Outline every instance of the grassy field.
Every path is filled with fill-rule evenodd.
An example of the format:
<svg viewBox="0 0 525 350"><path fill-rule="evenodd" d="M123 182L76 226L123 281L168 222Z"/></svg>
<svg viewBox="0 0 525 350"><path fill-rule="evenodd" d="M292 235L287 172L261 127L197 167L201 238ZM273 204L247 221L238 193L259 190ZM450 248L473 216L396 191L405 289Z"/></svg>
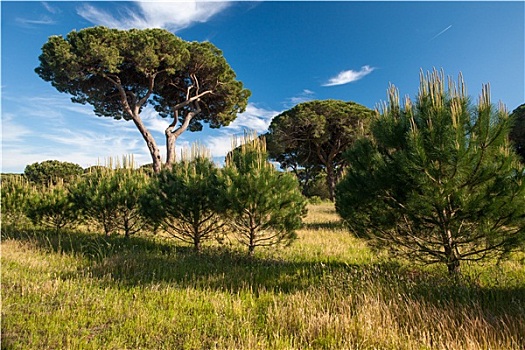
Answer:
<svg viewBox="0 0 525 350"><path fill-rule="evenodd" d="M2 318L2 349L525 349L525 259L521 254L497 266L463 265L464 278L461 282L449 280L443 268L412 266L407 262L390 260L380 254L371 253L363 242L352 237L339 223L332 204L310 206L305 228L298 233L299 239L287 248L256 249L255 257L251 259L233 244L227 247L208 247L200 254L194 254L190 248L160 237L106 237L87 233L69 232L58 235L49 232L31 231L3 233L1 246Z"/></svg>

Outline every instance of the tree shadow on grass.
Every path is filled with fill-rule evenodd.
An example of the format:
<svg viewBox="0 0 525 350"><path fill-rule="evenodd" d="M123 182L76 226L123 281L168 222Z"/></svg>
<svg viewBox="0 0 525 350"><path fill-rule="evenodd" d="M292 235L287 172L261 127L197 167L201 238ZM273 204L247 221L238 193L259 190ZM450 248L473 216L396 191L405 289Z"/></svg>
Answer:
<svg viewBox="0 0 525 350"><path fill-rule="evenodd" d="M61 277L65 279L87 276L100 279L101 283L117 284L123 286L139 286L160 283L171 283L183 288L190 287L206 289L227 290L233 293L246 289L256 292L260 290L289 293L310 288L326 282L334 274L348 277L347 283L357 283L362 279L376 274L379 278L387 270L396 271L397 263L392 262L364 265L352 265L337 261L294 261L258 256L249 256L246 252L226 247L204 247L198 254L192 247L178 245L176 240L162 240L154 237L134 236L128 238L121 236L109 236L73 231L59 233L49 230L31 230L26 232L14 231L7 234L3 233L3 237L25 242L37 248L50 252L77 255L87 259L89 262L74 272L64 272Z"/></svg>
<svg viewBox="0 0 525 350"><path fill-rule="evenodd" d="M308 230L340 230L345 229L345 227L343 223L343 221L330 221L328 222L322 222L306 223L304 224L304 228Z"/></svg>
<svg viewBox="0 0 525 350"><path fill-rule="evenodd" d="M98 279L102 285L130 287L167 283L182 288L193 288L205 290L218 290L234 293L247 290L257 295L260 291L291 293L322 287L329 292L336 290L342 293L366 293L366 288L376 288L381 291L440 307L455 307L466 312L475 304L480 308L484 318L496 327L507 324L509 319L519 323L525 333L525 282L509 288L479 286L475 281L450 279L446 274L438 272L429 273L391 260L372 264L350 264L340 261L325 260L299 261L282 260L256 256L251 258L245 252L221 247L206 247L198 254L192 248L151 237L134 236L129 238L118 236L105 236L72 231L58 234L52 231L33 230L25 232L14 231L7 234L2 233L2 239L7 238L25 242L46 251L80 255L89 261L74 272L63 272L62 279L86 278Z"/></svg>

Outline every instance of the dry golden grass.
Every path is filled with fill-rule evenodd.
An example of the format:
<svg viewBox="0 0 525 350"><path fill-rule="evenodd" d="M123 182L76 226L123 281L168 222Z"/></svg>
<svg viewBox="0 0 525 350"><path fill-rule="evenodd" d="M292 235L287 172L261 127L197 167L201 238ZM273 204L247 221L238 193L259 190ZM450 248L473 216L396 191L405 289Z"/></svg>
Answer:
<svg viewBox="0 0 525 350"><path fill-rule="evenodd" d="M298 240L288 248L260 250L253 259L239 253L213 247L196 254L174 242L136 237L126 240L119 237L106 238L82 233L65 234L59 245L53 233L36 233L32 235L12 235L2 240L2 349L411 349L483 349L520 350L525 348L525 268L520 258L496 268L478 267L479 279L458 283L449 280L442 270L412 266L371 253L363 242L353 237L341 226L331 204L311 205L305 228L298 232Z"/></svg>

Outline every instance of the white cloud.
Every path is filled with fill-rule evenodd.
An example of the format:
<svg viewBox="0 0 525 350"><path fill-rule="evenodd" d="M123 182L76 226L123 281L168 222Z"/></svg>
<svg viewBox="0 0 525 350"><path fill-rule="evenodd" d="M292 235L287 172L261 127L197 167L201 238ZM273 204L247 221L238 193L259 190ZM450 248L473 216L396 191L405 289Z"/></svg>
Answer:
<svg viewBox="0 0 525 350"><path fill-rule="evenodd" d="M2 113L2 172L21 172L27 164L52 159L76 163L84 167L104 162L106 158L133 154L138 164L151 162L147 147L133 123L109 118L96 118L91 107L71 103L67 96L51 94L47 96L25 97L19 97L15 109Z"/></svg>
<svg viewBox="0 0 525 350"><path fill-rule="evenodd" d="M80 129L75 129L59 127L55 130L39 134L37 131L29 132L17 124L11 130L21 129L24 134L15 139L10 138L2 140L2 167L4 172L21 172L29 164L46 160L56 160L72 162L85 167L98 164L104 164L107 159L129 155L133 155L138 165L151 162L147 148L137 132L129 133L121 127L109 128L103 132Z"/></svg>
<svg viewBox="0 0 525 350"><path fill-rule="evenodd" d="M140 115L143 121L146 126L150 131L159 133L164 136L166 130L173 118L163 118L159 116L159 115L152 106L148 106L143 109Z"/></svg>
<svg viewBox="0 0 525 350"><path fill-rule="evenodd" d="M135 2L135 6L131 7L123 7L116 13L110 13L94 6L86 4L78 8L77 12L80 16L93 23L98 25L102 25L114 28L126 29L137 28L141 29L148 28L165 28L176 31L187 27L197 22L205 22L218 13L222 11L229 6L229 2L215 2L191 0L176 0L178 1L155 2Z"/></svg>
<svg viewBox="0 0 525 350"><path fill-rule="evenodd" d="M16 22L17 22L21 25L26 27L30 27L34 25L51 25L56 23L54 20L45 15L37 19L32 19L22 18L20 17L16 18Z"/></svg>
<svg viewBox="0 0 525 350"><path fill-rule="evenodd" d="M208 138L204 144L211 152L212 157L217 158L221 157L225 157L230 150L231 152L232 146L232 141L235 134L226 134L222 135Z"/></svg>
<svg viewBox="0 0 525 350"><path fill-rule="evenodd" d="M31 130L25 126L18 123L14 120L14 114L6 113L2 116L1 127L2 143L9 142L18 142L23 140L25 136L31 134Z"/></svg>
<svg viewBox="0 0 525 350"><path fill-rule="evenodd" d="M56 8L57 7L52 6L47 2L41 2L41 5L49 12L53 14L59 13L61 12L60 9Z"/></svg>
<svg viewBox="0 0 525 350"><path fill-rule="evenodd" d="M295 105L313 100L315 95L315 92L308 89L304 89L301 93L288 99L285 103L285 107L288 108L294 107Z"/></svg>
<svg viewBox="0 0 525 350"><path fill-rule="evenodd" d="M219 130L219 134L215 136L210 136L205 139L204 145L210 149L213 157L225 157L232 148L232 141L234 137L242 136L245 131L254 131L260 134L267 131L272 119L281 112L257 107L256 105L249 103L244 113L238 115L238 116L230 125Z"/></svg>
<svg viewBox="0 0 525 350"><path fill-rule="evenodd" d="M376 68L365 65L358 71L350 70L342 71L336 76L330 79L327 83L323 84L323 86L332 86L341 85L356 81L371 73Z"/></svg>
<svg viewBox="0 0 525 350"><path fill-rule="evenodd" d="M253 104L250 103L242 114L239 114L237 118L228 126L223 129L229 132L237 132L242 131L246 129L255 131L259 133L267 131L272 119L281 112L277 111L269 110L262 108L257 107Z"/></svg>

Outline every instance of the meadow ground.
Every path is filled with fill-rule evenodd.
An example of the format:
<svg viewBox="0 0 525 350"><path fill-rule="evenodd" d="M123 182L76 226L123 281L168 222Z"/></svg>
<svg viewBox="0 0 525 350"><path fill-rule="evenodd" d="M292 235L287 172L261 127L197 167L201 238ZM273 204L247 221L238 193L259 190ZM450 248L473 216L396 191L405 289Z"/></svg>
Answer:
<svg viewBox="0 0 525 350"><path fill-rule="evenodd" d="M237 245L209 246L198 254L172 240L155 236L111 237L75 231L58 234L36 230L3 231L1 247L2 316L1 333L2 349L525 349L525 258L521 254L497 265L464 265L462 281L451 281L443 268L415 266L405 261L390 260L384 255L371 252L362 241L355 238L341 226L331 204L311 205L304 229L299 231L297 241L287 248L256 249L255 257L250 258Z"/></svg>

